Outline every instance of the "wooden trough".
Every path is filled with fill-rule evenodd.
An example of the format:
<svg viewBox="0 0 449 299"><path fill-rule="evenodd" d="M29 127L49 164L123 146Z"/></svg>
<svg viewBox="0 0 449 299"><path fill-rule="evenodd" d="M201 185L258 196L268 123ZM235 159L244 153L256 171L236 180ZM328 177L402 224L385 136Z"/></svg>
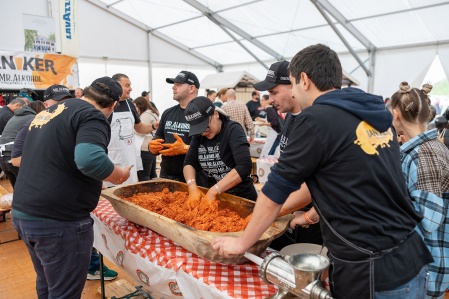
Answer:
<svg viewBox="0 0 449 299"><path fill-rule="evenodd" d="M102 196L109 200L111 204L118 214L127 219L133 222L146 227L170 239L187 250L201 257L211 261L226 264L240 264L249 261L242 255L237 255L227 258L220 255L212 249L211 244L212 240L221 236L231 236L235 237L240 236L243 232L221 233L198 230L156 213L150 211L128 201L122 199L119 197L131 197L132 195L147 192L159 192L166 188L171 192L178 191L188 192L188 188L187 184L174 181L160 180L138 183L106 189L102 190ZM288 215L277 218L273 225L269 227L259 239L248 251L256 255L262 254L273 240L282 234L286 229L289 222L293 217L292 215ZM236 212L242 217L248 216L253 210L255 203L246 199L228 194L224 193L217 197L220 201L219 207L228 208ZM208 189L201 188L205 194Z"/></svg>

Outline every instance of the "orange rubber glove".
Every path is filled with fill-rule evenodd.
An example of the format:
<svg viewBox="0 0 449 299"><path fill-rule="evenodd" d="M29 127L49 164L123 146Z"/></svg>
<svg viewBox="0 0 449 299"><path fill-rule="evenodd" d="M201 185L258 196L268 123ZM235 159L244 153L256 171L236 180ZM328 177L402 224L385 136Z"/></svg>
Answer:
<svg viewBox="0 0 449 299"><path fill-rule="evenodd" d="M189 188L189 193L187 203L187 205L189 209L193 209L196 206L198 206L205 195L204 194L196 185L190 185Z"/></svg>
<svg viewBox="0 0 449 299"><path fill-rule="evenodd" d="M182 155L187 153L188 149L188 145L185 144L181 138L175 133L172 135L175 137L176 141L172 144L160 144L165 147L167 148L159 151L160 154L164 156L169 156Z"/></svg>
<svg viewBox="0 0 449 299"><path fill-rule="evenodd" d="M159 153L163 148L162 142L164 142L164 139L154 139L150 141L149 145L149 149L151 153L155 155L159 154Z"/></svg>

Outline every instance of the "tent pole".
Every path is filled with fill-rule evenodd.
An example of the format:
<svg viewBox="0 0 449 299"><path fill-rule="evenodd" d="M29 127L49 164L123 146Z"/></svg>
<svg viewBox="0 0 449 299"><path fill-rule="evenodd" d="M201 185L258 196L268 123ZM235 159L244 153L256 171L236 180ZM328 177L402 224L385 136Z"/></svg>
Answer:
<svg viewBox="0 0 449 299"><path fill-rule="evenodd" d="M148 68L148 87L150 92L151 90L151 94L150 97L153 97L154 93L153 94L152 81L152 67L151 50L150 48L152 43L151 38L151 33L149 32L147 32L147 50Z"/></svg>
<svg viewBox="0 0 449 299"><path fill-rule="evenodd" d="M375 61L376 51L375 49L371 49L369 52L369 70L370 72L368 76L367 91L367 92L372 93L374 90L374 83L375 65Z"/></svg>

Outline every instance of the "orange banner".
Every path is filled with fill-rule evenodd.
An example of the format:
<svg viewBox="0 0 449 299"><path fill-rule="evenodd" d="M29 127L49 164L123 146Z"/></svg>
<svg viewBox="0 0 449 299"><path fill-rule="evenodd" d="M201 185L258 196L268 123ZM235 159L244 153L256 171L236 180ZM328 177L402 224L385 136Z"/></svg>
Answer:
<svg viewBox="0 0 449 299"><path fill-rule="evenodd" d="M4 52L0 51L0 89L20 89L24 88L39 89L45 89L54 84L64 85L70 89L74 89L79 87L79 79L78 68L76 58L64 55L29 52Z"/></svg>

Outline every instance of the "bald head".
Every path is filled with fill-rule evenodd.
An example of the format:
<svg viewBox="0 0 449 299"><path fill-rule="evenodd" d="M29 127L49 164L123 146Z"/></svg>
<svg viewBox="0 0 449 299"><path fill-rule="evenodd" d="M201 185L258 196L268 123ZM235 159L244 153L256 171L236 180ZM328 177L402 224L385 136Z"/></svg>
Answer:
<svg viewBox="0 0 449 299"><path fill-rule="evenodd" d="M226 92L226 96L229 101L231 99L232 100L236 99L236 91L233 89L228 89Z"/></svg>

